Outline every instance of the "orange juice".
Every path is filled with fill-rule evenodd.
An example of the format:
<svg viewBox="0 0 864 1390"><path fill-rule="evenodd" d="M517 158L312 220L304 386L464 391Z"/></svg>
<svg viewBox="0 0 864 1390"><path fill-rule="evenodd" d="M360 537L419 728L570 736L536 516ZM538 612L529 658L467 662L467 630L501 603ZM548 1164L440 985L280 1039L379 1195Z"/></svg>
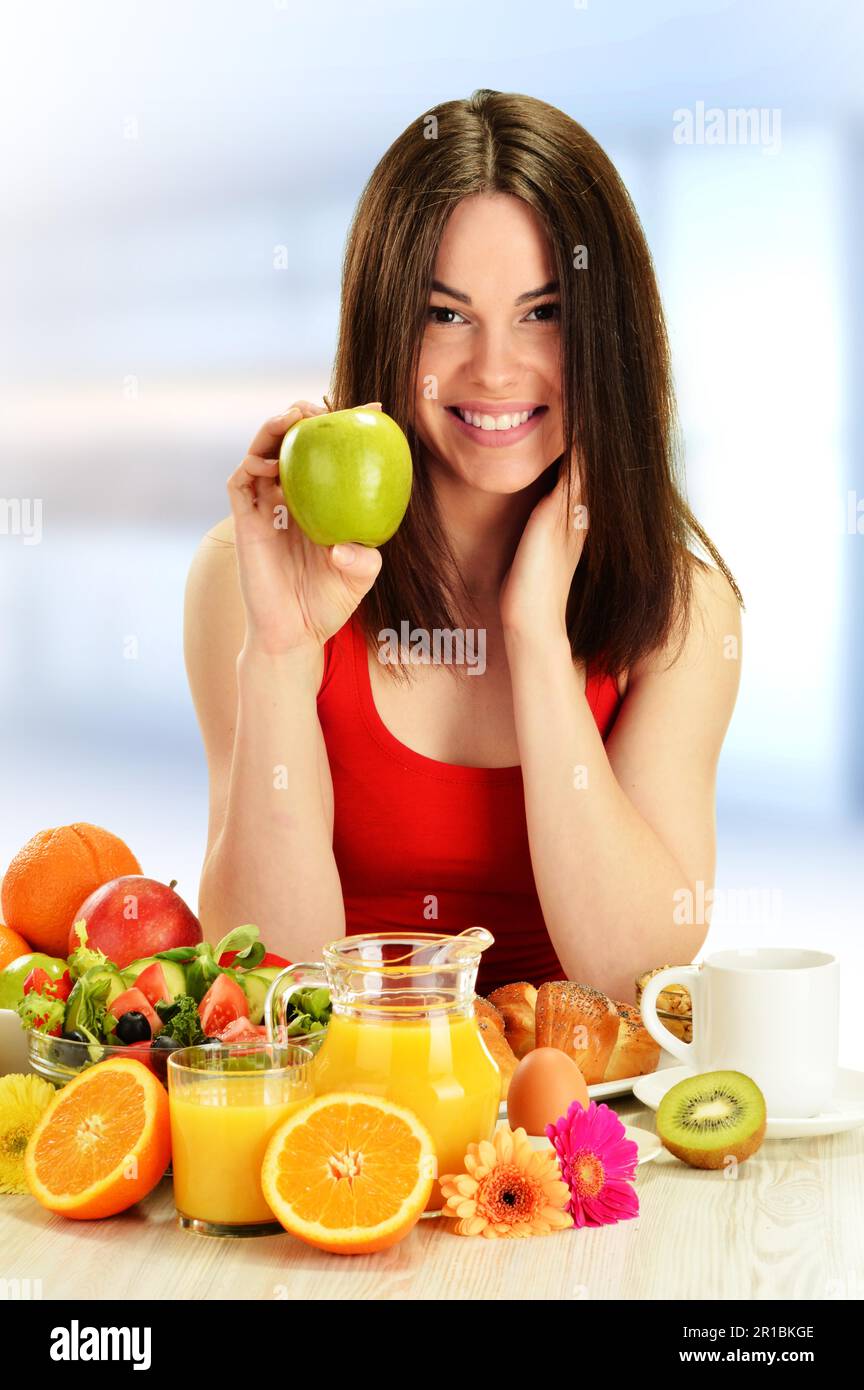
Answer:
<svg viewBox="0 0 864 1390"><path fill-rule="evenodd" d="M278 1124L309 1097L288 1078L273 1076L256 1078L252 1075L207 1079L179 1094L170 1094L173 1178L176 1209L183 1217L215 1225L238 1226L275 1221L261 1191L260 1172L268 1139Z"/></svg>
<svg viewBox="0 0 864 1390"><path fill-rule="evenodd" d="M461 1171L468 1143L490 1138L496 1125L500 1096L500 1070L485 1045L474 1017L443 1010L427 1012L422 1019L382 1018L378 1009L372 1019L333 1012L324 1041L312 1062L313 1085L317 1095L343 1089L382 1095L413 1110L429 1129L436 1147L439 1173ZM426 1210L438 1210L443 1202L436 1182Z"/></svg>

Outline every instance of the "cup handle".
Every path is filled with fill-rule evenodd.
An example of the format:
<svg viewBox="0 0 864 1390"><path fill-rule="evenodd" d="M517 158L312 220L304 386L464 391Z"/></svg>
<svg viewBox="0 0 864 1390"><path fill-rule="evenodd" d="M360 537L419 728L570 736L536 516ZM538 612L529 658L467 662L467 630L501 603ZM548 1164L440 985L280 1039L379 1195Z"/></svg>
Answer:
<svg viewBox="0 0 864 1390"><path fill-rule="evenodd" d="M309 985L316 987L330 987L324 966L319 962L302 962L292 964L284 969L274 978L265 996L264 1017L268 1043L279 1043L281 1031L284 1024L284 1000L286 995Z"/></svg>
<svg viewBox="0 0 864 1390"><path fill-rule="evenodd" d="M692 1060L694 1043L685 1043L675 1035L659 1020L656 1009L658 995L667 984L691 981L690 993L693 1004L694 1034L697 1009L696 998L701 977L701 966L692 964L664 969L650 979L642 993L640 1008L644 1026L655 1041L691 1069L696 1069Z"/></svg>

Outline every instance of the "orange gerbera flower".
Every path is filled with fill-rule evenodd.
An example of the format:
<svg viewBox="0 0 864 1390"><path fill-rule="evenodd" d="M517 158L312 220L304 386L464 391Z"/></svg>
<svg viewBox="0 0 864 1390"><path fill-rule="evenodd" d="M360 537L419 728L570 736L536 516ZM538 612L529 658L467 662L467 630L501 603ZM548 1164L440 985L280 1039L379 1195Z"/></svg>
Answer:
<svg viewBox="0 0 864 1390"><path fill-rule="evenodd" d="M441 1215L455 1220L455 1232L464 1235L480 1234L488 1238L525 1236L548 1233L574 1226L573 1219L566 1209L570 1199L569 1187L562 1180L557 1156L553 1149L533 1150L523 1127L513 1131L504 1124L495 1133L492 1140L469 1144L464 1161L465 1172L458 1174L446 1174L439 1178L442 1194L446 1199Z"/></svg>

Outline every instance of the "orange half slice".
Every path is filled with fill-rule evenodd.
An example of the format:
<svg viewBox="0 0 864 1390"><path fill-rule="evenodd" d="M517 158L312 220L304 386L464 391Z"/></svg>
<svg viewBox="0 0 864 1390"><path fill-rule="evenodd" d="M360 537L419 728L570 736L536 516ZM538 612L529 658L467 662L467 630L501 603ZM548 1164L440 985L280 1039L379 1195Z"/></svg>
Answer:
<svg viewBox="0 0 864 1390"><path fill-rule="evenodd" d="M149 1193L164 1174L171 1155L168 1093L147 1067L135 1059L118 1058L101 1062L78 1075L54 1096L31 1137L25 1156L25 1173L31 1192L44 1207L71 1218L88 1219L112 1215L127 1209Z"/></svg>
<svg viewBox="0 0 864 1390"><path fill-rule="evenodd" d="M367 1254L391 1247L409 1233L424 1211L438 1170L432 1137L417 1116L407 1108L377 1096L351 1092L337 1092L316 1097L288 1116L270 1138L262 1166L262 1188L267 1202L285 1229L316 1248L334 1253Z"/></svg>

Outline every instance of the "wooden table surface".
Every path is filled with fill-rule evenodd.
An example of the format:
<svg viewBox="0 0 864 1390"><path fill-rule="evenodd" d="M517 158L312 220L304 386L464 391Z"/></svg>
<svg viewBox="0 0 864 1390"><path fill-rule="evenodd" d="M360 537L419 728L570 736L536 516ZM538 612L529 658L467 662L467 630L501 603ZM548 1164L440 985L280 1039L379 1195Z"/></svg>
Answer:
<svg viewBox="0 0 864 1390"><path fill-rule="evenodd" d="M240 1240L216 1239L182 1231L176 1227L170 1180L164 1180L148 1199L126 1214L99 1222L79 1223L48 1214L29 1197L0 1196L0 1281L31 1280L30 1288L44 1299L461 1299L766 1299L815 1300L864 1298L864 1128L831 1137L765 1141L759 1152L739 1168L737 1178L690 1169L665 1152L636 1170L640 1217L615 1225L516 1240L459 1237L439 1218L424 1218L400 1245L373 1256L342 1257L320 1253L287 1234ZM608 1102L626 1123L654 1130L654 1114L631 1096Z"/></svg>

